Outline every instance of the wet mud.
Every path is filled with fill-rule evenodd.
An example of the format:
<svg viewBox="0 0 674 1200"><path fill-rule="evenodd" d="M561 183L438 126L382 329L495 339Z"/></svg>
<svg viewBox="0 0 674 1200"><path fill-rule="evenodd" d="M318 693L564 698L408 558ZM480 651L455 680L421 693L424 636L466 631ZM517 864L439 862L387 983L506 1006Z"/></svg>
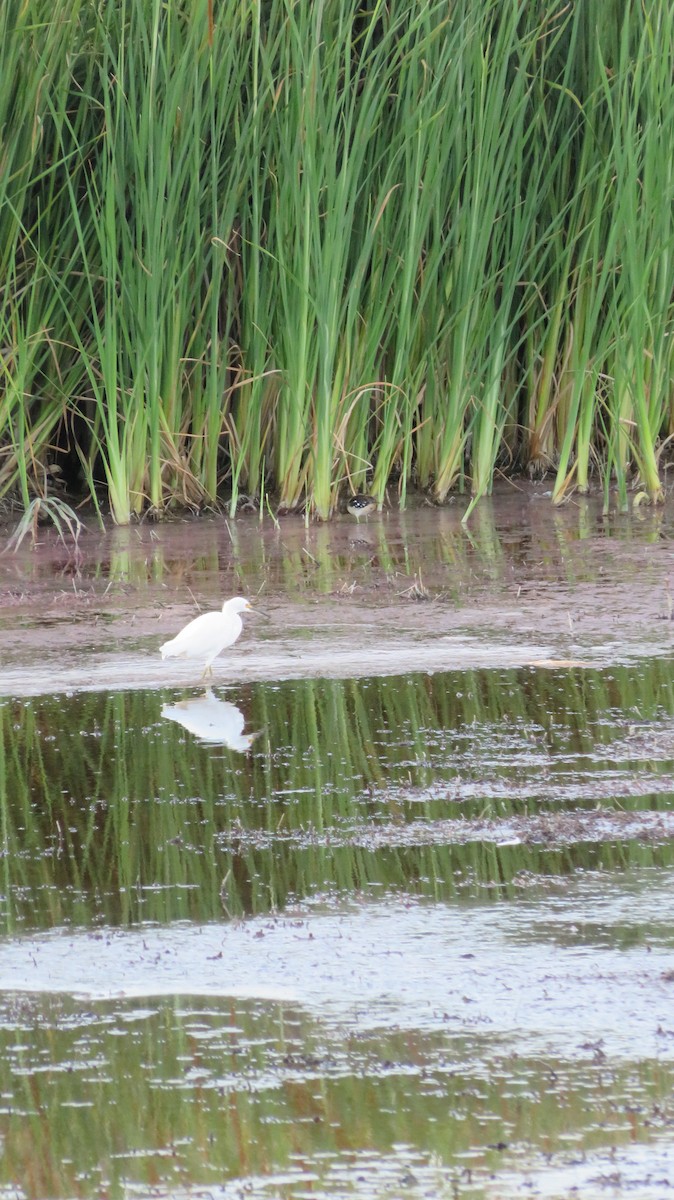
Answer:
<svg viewBox="0 0 674 1200"><path fill-rule="evenodd" d="M671 544L674 528L668 508L604 517L596 500L580 500L555 511L544 488L517 489L506 488L479 508L467 530L461 526L459 507L388 510L359 524L344 516L327 525L306 525L301 518L214 517L185 522L101 530L90 524L75 549L62 543L53 529L40 530L40 545L0 556L0 620L3 632L1 687L13 695L98 687L151 687L199 682L194 666L159 659L157 647L200 611L216 608L230 594L245 593L259 608L236 647L215 661L215 680L220 683L315 676L337 677L493 665L621 662L646 654L672 652L674 575Z"/></svg>

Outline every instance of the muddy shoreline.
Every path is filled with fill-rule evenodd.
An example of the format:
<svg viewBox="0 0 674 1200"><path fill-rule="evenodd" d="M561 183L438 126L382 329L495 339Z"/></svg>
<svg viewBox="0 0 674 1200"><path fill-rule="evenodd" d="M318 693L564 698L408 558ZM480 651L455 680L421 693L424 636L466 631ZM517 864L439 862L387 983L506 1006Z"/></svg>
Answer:
<svg viewBox="0 0 674 1200"><path fill-rule="evenodd" d="M228 594L246 594L260 610L235 648L215 662L215 684L318 676L345 677L403 672L531 665L600 665L671 653L673 636L674 534L671 506L604 518L597 500L584 500L554 510L543 487L505 488L478 509L468 531L461 527L459 507L388 511L358 525L347 516L326 525L305 525L301 518L211 517L124 529L87 526L76 550L62 543L53 529L42 529L38 546L0 555L0 622L3 634L0 692L18 696L70 690L198 684L194 666L159 660L158 646L198 612L217 607Z"/></svg>

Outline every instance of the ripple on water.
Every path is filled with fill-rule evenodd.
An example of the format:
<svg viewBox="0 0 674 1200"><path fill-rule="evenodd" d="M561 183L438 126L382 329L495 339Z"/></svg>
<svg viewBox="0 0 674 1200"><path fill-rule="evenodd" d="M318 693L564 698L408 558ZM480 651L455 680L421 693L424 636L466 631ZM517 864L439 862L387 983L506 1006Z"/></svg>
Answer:
<svg viewBox="0 0 674 1200"><path fill-rule="evenodd" d="M97 933L64 930L3 941L0 986L3 990L61 992L96 998L181 994L264 998L301 1007L329 1026L360 1034L379 1029L478 1031L519 1052L584 1057L595 1043L614 1056L673 1057L674 976L671 971L674 942L674 874L651 871L623 886L619 879L602 876L571 881L563 894L494 904L436 904L391 896L375 901L299 905L287 914L224 924L179 923Z"/></svg>

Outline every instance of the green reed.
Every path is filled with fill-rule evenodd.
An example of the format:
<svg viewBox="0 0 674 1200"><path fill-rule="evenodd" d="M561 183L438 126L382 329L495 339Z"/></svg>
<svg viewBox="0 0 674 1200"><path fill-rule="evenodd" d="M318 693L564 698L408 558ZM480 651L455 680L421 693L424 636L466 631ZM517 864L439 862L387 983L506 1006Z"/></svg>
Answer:
<svg viewBox="0 0 674 1200"><path fill-rule="evenodd" d="M128 0L105 6L32 0L4 7L0 21L0 496L45 495L48 464L77 461L86 491L122 525L145 510L209 507L227 498L232 514L243 496L328 517L348 490L371 490L381 507L394 480L401 505L413 483L441 502L457 487L478 498L490 491L495 469L555 470L554 500L601 479L606 491L615 480L623 506L633 482L653 501L662 497L661 455L674 428L671 397L671 145L674 122L674 14L665 0L568 7L462 0L455 4L305 5L282 0L213 9L208 0Z"/></svg>

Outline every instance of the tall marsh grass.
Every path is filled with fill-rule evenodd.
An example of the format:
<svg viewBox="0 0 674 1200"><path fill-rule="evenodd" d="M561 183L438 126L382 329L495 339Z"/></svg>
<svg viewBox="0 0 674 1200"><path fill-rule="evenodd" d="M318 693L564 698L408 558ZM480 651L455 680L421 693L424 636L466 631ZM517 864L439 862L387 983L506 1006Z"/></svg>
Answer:
<svg viewBox="0 0 674 1200"><path fill-rule="evenodd" d="M67 0L29 0L0 10L0 496L29 500L45 492L48 464L62 465L121 524L146 510L238 504L243 495L328 517L344 492L368 488L382 505L389 489L404 503L409 485L421 487L440 503L457 487L476 498L490 491L496 470L553 471L556 502L596 480L625 498L636 483L655 501L663 495L661 454L674 430L672 378L672 145L674 141L674 12L667 0L609 0L601 6L485 0L304 3L289 0L212 5L211 0L126 0L110 6Z"/></svg>

